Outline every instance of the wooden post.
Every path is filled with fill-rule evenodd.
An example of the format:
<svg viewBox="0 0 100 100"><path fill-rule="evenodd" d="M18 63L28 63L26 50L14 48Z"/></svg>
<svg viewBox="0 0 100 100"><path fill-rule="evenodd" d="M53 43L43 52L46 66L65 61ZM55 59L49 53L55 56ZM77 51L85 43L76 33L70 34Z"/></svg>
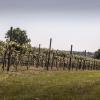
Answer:
<svg viewBox="0 0 100 100"><path fill-rule="evenodd" d="M52 71L54 63L54 59L55 53L53 53L52 58L51 69Z"/></svg>
<svg viewBox="0 0 100 100"><path fill-rule="evenodd" d="M62 62L61 64L62 60L60 56L59 63L59 67L61 70Z"/></svg>
<svg viewBox="0 0 100 100"><path fill-rule="evenodd" d="M28 56L27 54L28 58L28 62L27 69L28 70L30 66L30 61L31 63L30 58L31 53L30 50Z"/></svg>
<svg viewBox="0 0 100 100"><path fill-rule="evenodd" d="M86 58L85 59L84 62L84 69L88 69L86 67ZM85 51L85 57L88 55L87 54L86 49Z"/></svg>
<svg viewBox="0 0 100 100"><path fill-rule="evenodd" d="M35 60L34 62L35 58L34 55L34 51L33 49L32 60L32 64L34 67L35 63L34 64Z"/></svg>
<svg viewBox="0 0 100 100"><path fill-rule="evenodd" d="M47 66L48 58L48 50L45 54L45 67L47 70Z"/></svg>
<svg viewBox="0 0 100 100"><path fill-rule="evenodd" d="M40 53L41 45L39 44L38 54L37 59L37 67L36 65L37 69L39 66L40 60L39 62L40 58Z"/></svg>
<svg viewBox="0 0 100 100"><path fill-rule="evenodd" d="M50 62L50 58L51 50L52 38L50 38L50 42L49 46L48 55L47 68L47 70L49 70Z"/></svg>
<svg viewBox="0 0 100 100"><path fill-rule="evenodd" d="M86 57L87 55L86 49L85 52L84 56Z"/></svg>
<svg viewBox="0 0 100 100"><path fill-rule="evenodd" d="M76 69L76 72L79 68L79 59L75 58L75 65L74 65Z"/></svg>
<svg viewBox="0 0 100 100"><path fill-rule="evenodd" d="M92 70L94 70L94 62L93 60L91 66Z"/></svg>
<svg viewBox="0 0 100 100"><path fill-rule="evenodd" d="M63 57L63 70L65 70L65 65L66 67L65 62L65 54Z"/></svg>
<svg viewBox="0 0 100 100"><path fill-rule="evenodd" d="M58 55L58 49L56 52L56 68L58 71L58 57L57 59Z"/></svg>
<svg viewBox="0 0 100 100"><path fill-rule="evenodd" d="M88 65L88 66L91 71L90 61L90 59Z"/></svg>
<svg viewBox="0 0 100 100"><path fill-rule="evenodd" d="M68 69L70 70L72 67L72 57L73 49L73 45L71 45L70 56L69 67Z"/></svg>
<svg viewBox="0 0 100 100"><path fill-rule="evenodd" d="M42 69L44 66L44 55L42 55L41 64Z"/></svg>
<svg viewBox="0 0 100 100"><path fill-rule="evenodd" d="M80 70L82 70L83 65L82 62L83 64L83 59L81 59L80 64Z"/></svg>
<svg viewBox="0 0 100 100"><path fill-rule="evenodd" d="M95 58L94 60L94 66L93 68L95 71L96 67L95 69L96 65Z"/></svg>
<svg viewBox="0 0 100 100"><path fill-rule="evenodd" d="M87 69L86 68L86 58L83 60L83 70ZM85 49L84 55L85 57L87 56L86 51Z"/></svg>
<svg viewBox="0 0 100 100"><path fill-rule="evenodd" d="M9 51L8 56L8 60L7 71L9 71L11 64L11 45L9 45L8 48L8 53ZM12 41L12 36L13 32L12 34L13 28L12 26L10 29L10 40L8 41Z"/></svg>
<svg viewBox="0 0 100 100"><path fill-rule="evenodd" d="M4 51L3 60L3 64L2 68L4 72L4 68L6 67L7 61L6 62L7 59L6 58L8 49L6 44L6 50Z"/></svg>

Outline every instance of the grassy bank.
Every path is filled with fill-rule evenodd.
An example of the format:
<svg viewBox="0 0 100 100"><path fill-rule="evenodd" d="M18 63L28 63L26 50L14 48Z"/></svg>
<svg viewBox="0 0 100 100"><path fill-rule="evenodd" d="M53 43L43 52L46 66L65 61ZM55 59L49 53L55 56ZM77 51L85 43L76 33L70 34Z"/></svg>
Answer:
<svg viewBox="0 0 100 100"><path fill-rule="evenodd" d="M27 71L11 72L8 73L6 72L0 72L0 100L100 100L100 71L70 71L72 72L64 71L36 71L31 70Z"/></svg>

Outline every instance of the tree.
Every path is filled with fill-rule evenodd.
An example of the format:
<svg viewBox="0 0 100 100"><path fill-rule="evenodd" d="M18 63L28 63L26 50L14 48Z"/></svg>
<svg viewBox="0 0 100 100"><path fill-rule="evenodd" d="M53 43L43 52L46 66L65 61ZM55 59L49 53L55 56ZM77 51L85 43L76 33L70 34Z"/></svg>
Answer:
<svg viewBox="0 0 100 100"><path fill-rule="evenodd" d="M26 43L30 42L30 39L29 39L25 30L21 30L20 28L15 28L14 30L11 26L11 29L7 31L9 32L6 33L6 38L10 41L16 42L17 44L22 45Z"/></svg>
<svg viewBox="0 0 100 100"><path fill-rule="evenodd" d="M95 52L94 56L96 59L100 59L100 49L99 49Z"/></svg>
<svg viewBox="0 0 100 100"><path fill-rule="evenodd" d="M15 50L20 52L20 57L23 52L23 47L24 45L29 43L30 41L30 39L29 39L25 30L21 30L20 28L15 28L11 27L9 31L8 29L8 32L7 32L5 37L7 42L7 47L8 57L8 61L7 70L8 72L11 65L11 58L12 54Z"/></svg>

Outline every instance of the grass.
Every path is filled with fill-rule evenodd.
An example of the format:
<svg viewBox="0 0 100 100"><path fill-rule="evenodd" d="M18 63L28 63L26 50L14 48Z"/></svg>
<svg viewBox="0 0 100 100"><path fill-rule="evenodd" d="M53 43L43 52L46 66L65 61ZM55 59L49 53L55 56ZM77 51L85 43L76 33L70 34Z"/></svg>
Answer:
<svg viewBox="0 0 100 100"><path fill-rule="evenodd" d="M5 72L0 72L0 100L100 100L100 71L69 71L71 72L65 71L37 71L30 70L26 71L10 72L9 73Z"/></svg>

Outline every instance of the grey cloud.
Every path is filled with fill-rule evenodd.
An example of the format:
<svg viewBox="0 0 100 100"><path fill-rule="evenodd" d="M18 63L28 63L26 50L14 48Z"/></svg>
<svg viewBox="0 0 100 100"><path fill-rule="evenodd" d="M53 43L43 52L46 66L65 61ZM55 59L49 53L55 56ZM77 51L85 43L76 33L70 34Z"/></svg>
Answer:
<svg viewBox="0 0 100 100"><path fill-rule="evenodd" d="M52 19L56 20L56 19L58 20L63 19L67 20L65 19L87 19L85 18L89 19L91 18L98 19L100 16L100 0L0 0L0 10L1 20L2 18L9 19L20 19L24 20L25 18L27 19L31 18L32 19L36 19L36 21L46 19L48 20Z"/></svg>
<svg viewBox="0 0 100 100"><path fill-rule="evenodd" d="M100 9L100 0L0 0L0 11L18 11L18 12L22 11L28 13L26 12L31 12L36 11L34 12L41 11L52 11L50 12L57 11L92 11L90 12L95 11L99 11Z"/></svg>

